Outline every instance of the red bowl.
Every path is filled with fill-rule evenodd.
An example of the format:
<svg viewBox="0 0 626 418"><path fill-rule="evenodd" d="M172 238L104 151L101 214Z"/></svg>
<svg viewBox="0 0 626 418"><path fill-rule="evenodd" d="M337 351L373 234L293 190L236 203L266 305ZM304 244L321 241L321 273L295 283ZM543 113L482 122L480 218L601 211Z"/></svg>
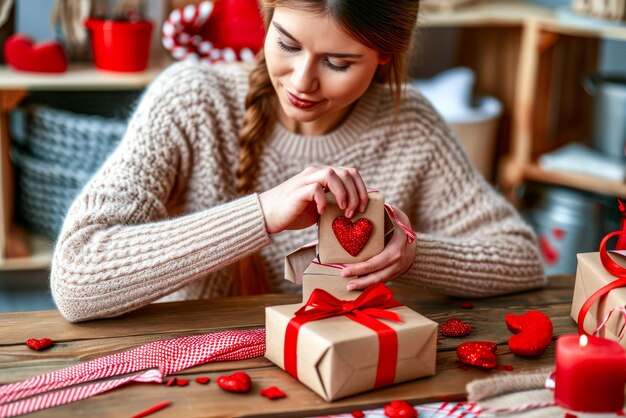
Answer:
<svg viewBox="0 0 626 418"><path fill-rule="evenodd" d="M142 72L147 67L150 49L150 39L153 26L152 21L139 21L133 22L96 19L89 18L83 23L91 32L91 39L94 62L97 68L105 70L123 72Z"/></svg>

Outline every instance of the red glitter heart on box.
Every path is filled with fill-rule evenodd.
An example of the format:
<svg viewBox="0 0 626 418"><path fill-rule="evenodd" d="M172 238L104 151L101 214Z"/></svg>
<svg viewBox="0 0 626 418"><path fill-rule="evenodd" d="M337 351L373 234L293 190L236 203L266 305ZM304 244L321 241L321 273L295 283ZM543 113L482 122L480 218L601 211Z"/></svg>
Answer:
<svg viewBox="0 0 626 418"><path fill-rule="evenodd" d="M442 335L449 337L460 337L465 336L470 334L472 330L472 326L471 325L460 320L455 318L451 318L442 325L440 330Z"/></svg>
<svg viewBox="0 0 626 418"><path fill-rule="evenodd" d="M216 381L219 387L225 390L230 392L234 392L245 393L250 391L251 387L251 379L249 375L244 372L239 371L230 375L220 376Z"/></svg>
<svg viewBox="0 0 626 418"><path fill-rule="evenodd" d="M368 242L374 227L373 223L368 218L360 218L353 222L344 216L339 216L333 221L332 226L333 231L340 245L351 255L355 257L359 254Z"/></svg>
<svg viewBox="0 0 626 418"><path fill-rule="evenodd" d="M383 410L385 415L390 418L417 418L418 414L414 407L405 401L395 400L384 406Z"/></svg>
<svg viewBox="0 0 626 418"><path fill-rule="evenodd" d="M466 342L458 346L456 350L459 361L466 364L487 369L492 369L496 367L497 361L495 354L497 348L497 344L493 342Z"/></svg>
<svg viewBox="0 0 626 418"><path fill-rule="evenodd" d="M266 397L272 400L276 399L285 398L287 395L277 387L276 386L272 386L261 390L260 393L261 395Z"/></svg>
<svg viewBox="0 0 626 418"><path fill-rule="evenodd" d="M552 341L553 331L553 325L549 317L545 314L539 311L529 311L522 315L509 314L505 315L505 321L509 330L515 334L507 341L512 352L521 356L536 356L541 355Z"/></svg>
<svg viewBox="0 0 626 418"><path fill-rule="evenodd" d="M29 339L26 341L26 345L31 349L39 351L44 349L53 345L53 341L51 339L47 338L43 338L39 340L35 339Z"/></svg>

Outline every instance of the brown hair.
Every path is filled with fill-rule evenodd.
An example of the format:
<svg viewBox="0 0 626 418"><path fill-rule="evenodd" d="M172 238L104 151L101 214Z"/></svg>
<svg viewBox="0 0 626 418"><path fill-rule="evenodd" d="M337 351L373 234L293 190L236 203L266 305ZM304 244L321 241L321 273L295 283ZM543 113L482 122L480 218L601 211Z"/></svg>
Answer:
<svg viewBox="0 0 626 418"><path fill-rule="evenodd" d="M280 6L306 10L321 14L328 14L351 36L360 43L388 57L388 62L378 68L375 78L377 82L388 83L397 112L400 106L408 52L410 47L419 8L419 0L259 0L263 8L266 31L272 18L274 8ZM236 189L241 194L253 192L258 166L258 160L263 144L271 132L275 123L276 103L274 91L267 69L264 55L262 49L249 79L249 91L245 102L246 110L242 129L239 136L240 150L239 166L236 173L237 180Z"/></svg>

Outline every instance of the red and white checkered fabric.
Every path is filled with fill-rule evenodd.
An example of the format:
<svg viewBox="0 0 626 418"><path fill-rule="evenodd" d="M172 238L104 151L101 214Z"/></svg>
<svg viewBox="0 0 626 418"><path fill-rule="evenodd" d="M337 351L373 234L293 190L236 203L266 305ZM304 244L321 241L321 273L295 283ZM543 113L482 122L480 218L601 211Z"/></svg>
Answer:
<svg viewBox="0 0 626 418"><path fill-rule="evenodd" d="M239 360L262 356L265 351L265 328L253 330L241 331L226 331L208 334L188 336L169 340L155 341L127 351L95 359L79 365L69 367L47 374L34 377L24 381L0 386L0 417L11 417L84 399L115 388L130 382L161 383L165 376L210 361ZM116 379L109 378L132 373L136 374Z"/></svg>

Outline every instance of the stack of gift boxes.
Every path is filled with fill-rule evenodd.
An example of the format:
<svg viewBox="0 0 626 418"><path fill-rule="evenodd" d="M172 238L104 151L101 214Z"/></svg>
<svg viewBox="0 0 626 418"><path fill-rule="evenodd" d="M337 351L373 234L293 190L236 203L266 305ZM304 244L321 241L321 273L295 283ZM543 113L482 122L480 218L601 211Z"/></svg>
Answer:
<svg viewBox="0 0 626 418"><path fill-rule="evenodd" d="M364 261L381 252L393 233L394 225L380 192L369 192L367 209L350 219L344 217L332 194L327 193L328 205L318 223L318 241L302 247L287 255L285 262L285 279L302 285L303 303L270 307L266 308L266 332L267 344L266 357L328 401L435 373L437 324L394 300L392 291L383 284L372 285L363 291L346 289L347 282L356 277L341 277L342 265Z"/></svg>

